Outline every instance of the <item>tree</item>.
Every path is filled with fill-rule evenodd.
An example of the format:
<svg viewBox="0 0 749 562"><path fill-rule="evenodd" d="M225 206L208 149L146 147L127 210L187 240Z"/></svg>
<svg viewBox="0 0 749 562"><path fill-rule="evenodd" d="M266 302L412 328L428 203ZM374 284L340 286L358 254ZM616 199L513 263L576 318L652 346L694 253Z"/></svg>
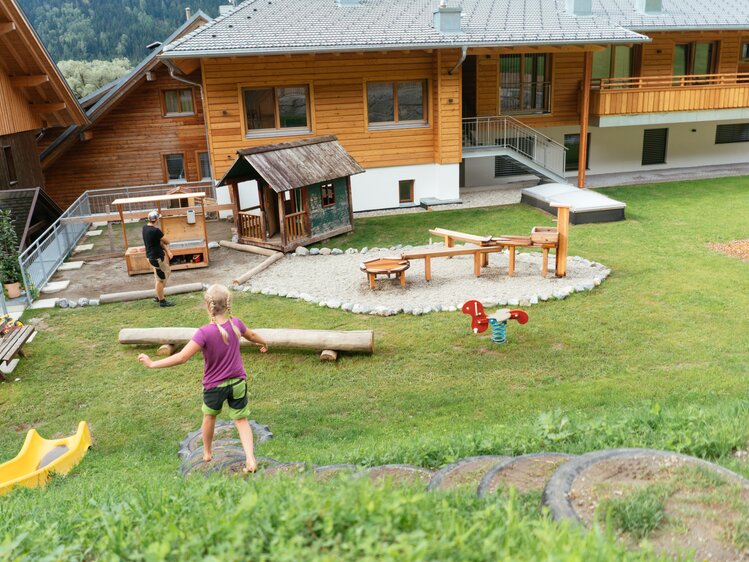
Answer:
<svg viewBox="0 0 749 562"><path fill-rule="evenodd" d="M90 62L75 60L64 60L57 63L60 70L75 94L80 98L90 94L102 86L119 78L129 72L132 68L128 59L124 58L116 58L110 61L102 60L94 60Z"/></svg>

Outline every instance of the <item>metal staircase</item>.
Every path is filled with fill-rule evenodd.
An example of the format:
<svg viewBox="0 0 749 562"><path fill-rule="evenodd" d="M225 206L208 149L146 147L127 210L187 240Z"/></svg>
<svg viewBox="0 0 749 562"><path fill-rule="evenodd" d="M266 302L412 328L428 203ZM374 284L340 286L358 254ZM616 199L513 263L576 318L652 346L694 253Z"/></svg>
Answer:
<svg viewBox="0 0 749 562"><path fill-rule="evenodd" d="M568 183L565 177L566 147L550 139L538 131L509 116L494 116L490 117L477 117L463 119L462 130L463 158L495 156L503 156L511 158L517 166L531 174L559 183Z"/></svg>

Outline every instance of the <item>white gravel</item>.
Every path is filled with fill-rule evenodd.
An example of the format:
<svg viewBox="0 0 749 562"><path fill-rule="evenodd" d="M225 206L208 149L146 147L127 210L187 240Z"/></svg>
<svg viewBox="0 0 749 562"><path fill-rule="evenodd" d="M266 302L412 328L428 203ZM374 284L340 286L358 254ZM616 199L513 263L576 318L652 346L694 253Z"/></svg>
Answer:
<svg viewBox="0 0 749 562"><path fill-rule="evenodd" d="M428 312L459 309L466 300L477 299L487 306L526 306L550 299L561 299L576 291L591 290L610 274L610 270L603 265L578 257L568 257L567 276L559 279L554 276L554 256L549 257L549 276L541 278L541 251L517 252L515 276L507 277L508 256L506 252L490 254L488 267L483 268L480 278L473 275L473 256L432 259L432 280L428 282L424 279L424 260L412 260L410 268L406 273L406 289L402 288L397 280L378 276L375 291L369 288L366 274L359 269L361 262L378 257L399 257L401 250L371 249L364 254L345 253L337 255L288 255L247 282L243 289L251 292L301 299L332 308L340 308L358 313L386 315L401 313L421 314ZM440 243L431 247L441 247Z"/></svg>

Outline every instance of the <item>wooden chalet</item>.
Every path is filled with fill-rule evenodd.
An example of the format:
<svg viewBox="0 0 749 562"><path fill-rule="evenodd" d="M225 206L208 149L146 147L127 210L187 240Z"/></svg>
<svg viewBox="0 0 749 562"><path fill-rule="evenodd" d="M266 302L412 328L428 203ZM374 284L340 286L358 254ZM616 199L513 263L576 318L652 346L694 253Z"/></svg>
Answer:
<svg viewBox="0 0 749 562"><path fill-rule="evenodd" d="M199 70L189 76L174 77L168 66L158 58L162 50L160 44L128 74L80 100L90 122L83 126L75 126L51 132L42 141L41 159L49 195L62 206L67 206L86 190L101 188L158 185L170 183L212 181L211 164L207 146L201 90L201 75ZM211 19L198 10L166 40L165 44L193 31Z"/></svg>
<svg viewBox="0 0 749 562"><path fill-rule="evenodd" d="M286 252L292 251L297 247L321 241L353 230L353 209L351 201L351 176L365 171L343 148L334 136L323 136L307 139L238 150L237 157L218 185L228 185L235 208L233 215L240 243L259 246ZM248 181L257 182L257 204L242 208L239 184Z"/></svg>
<svg viewBox="0 0 749 562"><path fill-rule="evenodd" d="M60 209L45 196L45 181L37 150L36 138L45 128L54 127L81 126L88 122L85 114L29 22L15 0L0 0L0 208L11 208L21 247L29 243L60 215Z"/></svg>
<svg viewBox="0 0 749 562"><path fill-rule="evenodd" d="M458 200L461 186L486 186L527 178L585 186L587 175L746 162L749 120L749 10L733 0L595 0L468 0L440 2L404 2L400 0L275 0L271 3L249 2L165 48L161 56L187 74L201 68L211 155L219 177L230 167L237 147L251 148L273 142L333 134L367 172L352 178L354 211L415 205L424 200Z"/></svg>

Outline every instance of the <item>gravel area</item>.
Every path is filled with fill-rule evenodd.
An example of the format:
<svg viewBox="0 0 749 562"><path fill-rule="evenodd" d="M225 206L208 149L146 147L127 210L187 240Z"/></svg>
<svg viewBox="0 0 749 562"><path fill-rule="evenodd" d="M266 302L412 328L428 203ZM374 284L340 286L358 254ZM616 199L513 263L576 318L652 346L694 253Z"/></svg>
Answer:
<svg viewBox="0 0 749 562"><path fill-rule="evenodd" d="M374 314L387 316L399 313L421 314L429 312L458 310L466 300L477 299L487 307L502 306L525 306L547 300L564 298L573 292L591 290L609 275L610 271L603 265L578 257L568 257L568 276L560 279L554 278L554 257L549 258L549 276L541 278L541 251L517 252L515 276L507 277L508 253L490 254L488 267L483 268L480 278L473 275L473 256L460 256L432 259L432 280L428 283L424 278L424 260L412 260L410 268L406 273L406 289L402 288L397 280L378 277L374 291L369 288L366 274L359 269L361 261L381 257L398 257L401 250L412 249L407 247L393 249L365 249L366 256L351 249L342 254L340 250L321 249L319 255L288 255L248 281L242 290L258 293L296 298L334 308L340 308L357 313ZM430 247L442 247L441 242Z"/></svg>

